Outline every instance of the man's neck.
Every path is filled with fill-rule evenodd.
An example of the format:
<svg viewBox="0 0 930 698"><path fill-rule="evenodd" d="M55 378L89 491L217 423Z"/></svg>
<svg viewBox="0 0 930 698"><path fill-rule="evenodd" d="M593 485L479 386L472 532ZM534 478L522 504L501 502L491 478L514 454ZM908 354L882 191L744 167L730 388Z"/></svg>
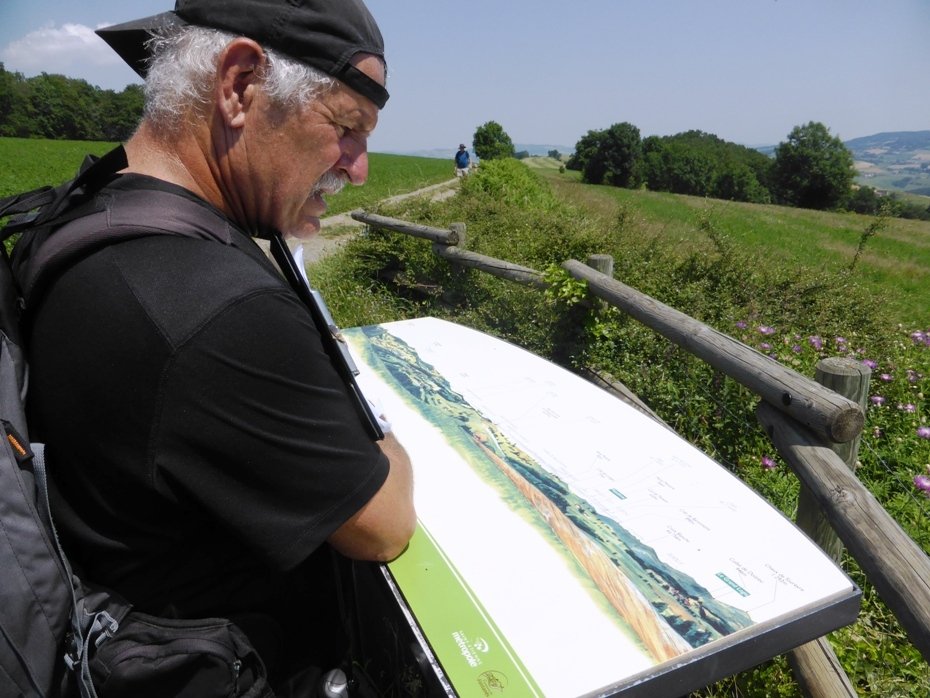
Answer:
<svg viewBox="0 0 930 698"><path fill-rule="evenodd" d="M202 161L201 150L197 145L194 137L183 134L169 139L158 135L147 121L143 122L125 145L129 165L123 172L141 174L151 176L185 188L219 208L223 209L222 200L215 185L211 185L212 179L208 176L209 168Z"/></svg>

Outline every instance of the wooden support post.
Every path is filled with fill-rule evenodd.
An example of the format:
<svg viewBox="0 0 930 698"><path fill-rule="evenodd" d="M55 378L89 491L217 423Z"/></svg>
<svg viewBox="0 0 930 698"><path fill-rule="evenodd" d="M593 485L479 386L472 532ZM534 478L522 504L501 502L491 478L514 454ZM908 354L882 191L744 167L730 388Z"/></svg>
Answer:
<svg viewBox="0 0 930 698"><path fill-rule="evenodd" d="M857 698L858 694L849 679L826 638L819 639L805 644L789 653L788 658L789 664L796 679L805 696L809 698Z"/></svg>
<svg viewBox="0 0 930 698"><path fill-rule="evenodd" d="M452 263L450 267L450 278L448 283L444 284L444 288L441 299L451 307L459 307L468 300L469 272L466 266ZM462 222L452 222L449 227L451 233L450 238L456 240L453 244L455 249L464 251L466 247L466 224ZM435 241L432 245L434 252L438 257L443 252L448 251L453 245L444 245Z"/></svg>
<svg viewBox="0 0 930 698"><path fill-rule="evenodd" d="M860 362L848 358L832 357L820 361L816 367L815 380L820 384L858 403L865 413L869 388L871 369ZM843 546L810 490L802 484L800 489L796 522L805 533L839 564L843 550ZM848 442L831 444L831 449L840 456L851 470L855 472L859 446L861 439L861 434Z"/></svg>
<svg viewBox="0 0 930 698"><path fill-rule="evenodd" d="M466 224L463 222L455 222L450 225L450 229L455 235L457 239L456 246L462 249L466 249Z"/></svg>
<svg viewBox="0 0 930 698"><path fill-rule="evenodd" d="M594 254L587 256L586 265L606 276L613 279L614 269L614 259L611 255L603 254ZM600 300L597 304L598 311L604 311L608 309L610 304L604 300Z"/></svg>
<svg viewBox="0 0 930 698"><path fill-rule="evenodd" d="M814 698L845 698L857 695L827 639L820 638L789 652L788 660L796 679L807 697ZM820 361L816 368L815 381L858 403L865 412L871 370L862 363L846 358L832 357ZM802 482L800 488L796 520L799 527L804 531L830 556L839 564L843 550L843 545L817 501L812 491ZM831 449L841 457L846 465L855 472L861 434L848 442L831 444Z"/></svg>
<svg viewBox="0 0 930 698"><path fill-rule="evenodd" d="M587 258L586 263L588 266L613 279L614 265L614 260L611 255L603 254L592 254Z"/></svg>

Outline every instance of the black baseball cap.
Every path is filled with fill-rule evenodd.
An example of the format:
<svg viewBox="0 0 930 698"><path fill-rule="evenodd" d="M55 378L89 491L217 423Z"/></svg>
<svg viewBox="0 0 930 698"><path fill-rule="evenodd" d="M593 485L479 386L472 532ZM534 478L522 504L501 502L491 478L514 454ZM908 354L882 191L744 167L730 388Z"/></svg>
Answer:
<svg viewBox="0 0 930 698"><path fill-rule="evenodd" d="M349 63L357 53L369 53L384 58L384 43L379 28L362 0L176 0L174 11L103 28L96 31L140 76L145 77L149 55L145 45L154 30L173 25L194 25L213 28L248 37L263 45L309 65L341 81L382 108L389 97L386 88Z"/></svg>

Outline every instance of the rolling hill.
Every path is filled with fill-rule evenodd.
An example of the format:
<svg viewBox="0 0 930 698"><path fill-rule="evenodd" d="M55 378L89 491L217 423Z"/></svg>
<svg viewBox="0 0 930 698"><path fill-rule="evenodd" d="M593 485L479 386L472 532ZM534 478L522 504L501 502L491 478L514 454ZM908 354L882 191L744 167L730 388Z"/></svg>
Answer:
<svg viewBox="0 0 930 698"><path fill-rule="evenodd" d="M860 183L879 189L889 189L930 196L930 130L919 131L885 132L846 141L845 145L853 154Z"/></svg>

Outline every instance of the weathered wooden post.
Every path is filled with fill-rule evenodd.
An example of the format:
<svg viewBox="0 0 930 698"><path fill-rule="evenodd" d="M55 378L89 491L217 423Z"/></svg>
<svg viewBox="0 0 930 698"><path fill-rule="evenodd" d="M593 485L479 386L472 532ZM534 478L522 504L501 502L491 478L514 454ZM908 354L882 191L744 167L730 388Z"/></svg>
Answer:
<svg viewBox="0 0 930 698"><path fill-rule="evenodd" d="M822 385L858 403L865 413L867 403L871 369L862 363L848 358L832 357L821 360L816 367L815 380ZM842 544L820 508L810 490L802 484L799 495L796 523L827 553L839 564L843 550ZM840 456L851 470L855 471L861 437L861 433L853 439L844 443L833 443L830 448Z"/></svg>
<svg viewBox="0 0 930 698"><path fill-rule="evenodd" d="M586 265L613 279L614 265L614 259L611 255L603 254L591 254L586 261Z"/></svg>
<svg viewBox="0 0 930 698"><path fill-rule="evenodd" d="M455 234L457 238L455 245L463 249L466 249L466 224L463 222L455 222L450 224L450 228Z"/></svg>
<svg viewBox="0 0 930 698"><path fill-rule="evenodd" d="M442 300L450 306L455 307L461 305L466 299L464 288L467 288L468 271L466 267L456 264L451 264L450 275L450 283L446 285L442 293ZM451 233L449 243L434 242L432 246L434 252L441 257L443 252L447 252L451 247L460 250L466 250L466 224L462 222L454 222L449 225Z"/></svg>
<svg viewBox="0 0 930 698"><path fill-rule="evenodd" d="M796 678L804 693L812 698L849 698L857 695L827 639L821 638L795 649L788 655L789 663ZM871 370L865 365L849 358L831 357L820 361L816 367L815 381L858 403L865 412L867 401ZM843 545L816 500L811 490L802 481L799 495L796 522L826 553L839 563L843 550ZM861 434L846 443L833 443L830 448L841 457L851 471L855 471Z"/></svg>
<svg viewBox="0 0 930 698"><path fill-rule="evenodd" d="M586 265L592 268L610 278L613 278L614 270L614 259L611 255L603 254L594 254L587 256ZM598 309L602 311L606 310L609 306L608 302L604 300L600 300L597 304Z"/></svg>

